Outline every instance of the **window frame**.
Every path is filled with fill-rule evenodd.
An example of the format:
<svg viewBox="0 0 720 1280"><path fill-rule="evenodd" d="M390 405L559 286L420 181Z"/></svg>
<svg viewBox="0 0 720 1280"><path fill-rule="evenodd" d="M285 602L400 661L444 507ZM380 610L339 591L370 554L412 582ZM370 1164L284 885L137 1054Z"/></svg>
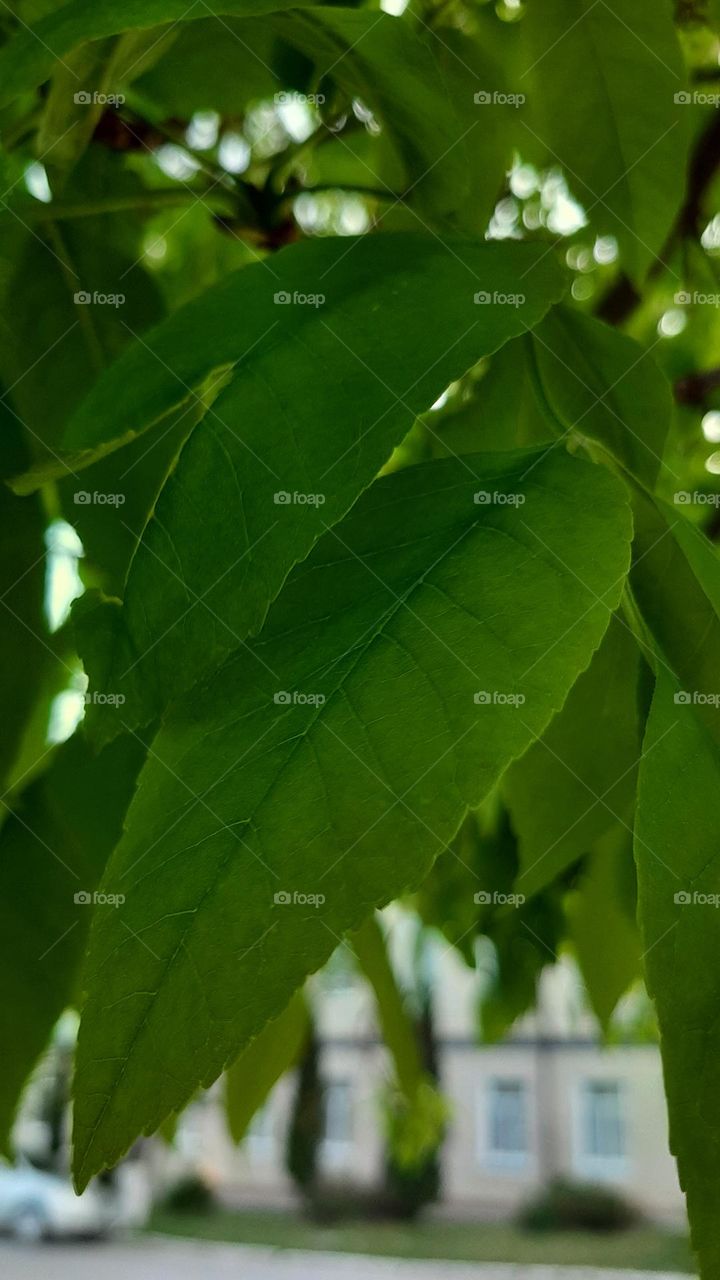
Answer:
<svg viewBox="0 0 720 1280"><path fill-rule="evenodd" d="M356 1143L355 1108L355 1081L349 1076L336 1076L325 1080L323 1085L322 1118L323 1126L319 1146L321 1163L329 1172L345 1170L348 1166L348 1159L354 1152ZM333 1137L328 1131L328 1101L331 1089L344 1088L347 1093L347 1113L349 1124L349 1135L340 1137Z"/></svg>
<svg viewBox="0 0 720 1280"><path fill-rule="evenodd" d="M476 1095L476 1148L479 1164L495 1170L513 1172L527 1169L532 1155L531 1142L531 1115L530 1082L522 1075L506 1075L494 1073L482 1084ZM493 1145L493 1133L495 1118L494 1108L503 1086L518 1086L516 1095L520 1098L524 1146L518 1150L502 1149Z"/></svg>
<svg viewBox="0 0 720 1280"><path fill-rule="evenodd" d="M597 1075L591 1075L581 1078L574 1093L573 1138L573 1162L575 1170L580 1176L603 1181L619 1181L625 1179L629 1171L627 1110L627 1090L625 1082L617 1077ZM590 1129L591 1117L588 1110L590 1097L599 1090L613 1087L617 1101L617 1117L621 1149L619 1153L609 1154L588 1151L586 1142Z"/></svg>

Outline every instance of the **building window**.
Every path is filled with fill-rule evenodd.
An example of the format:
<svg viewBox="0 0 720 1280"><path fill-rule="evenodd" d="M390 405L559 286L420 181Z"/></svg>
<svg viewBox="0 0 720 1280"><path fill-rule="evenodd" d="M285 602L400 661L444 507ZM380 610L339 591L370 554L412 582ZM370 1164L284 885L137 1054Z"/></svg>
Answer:
<svg viewBox="0 0 720 1280"><path fill-rule="evenodd" d="M345 1080L331 1080L325 1084L323 1094L324 1101L323 1124L323 1141L329 1144L351 1144L353 1136L352 1111L352 1090L350 1082Z"/></svg>
<svg viewBox="0 0 720 1280"><path fill-rule="evenodd" d="M584 1086L583 1131L584 1155L605 1159L617 1159L624 1157L624 1136L621 1109L620 1088L618 1082L608 1081L587 1081Z"/></svg>
<svg viewBox="0 0 720 1280"><path fill-rule="evenodd" d="M350 1081L341 1079L330 1079L325 1082L323 1089L323 1116L322 1139L319 1152L321 1165L324 1171L330 1173L345 1173L352 1169L356 1153L353 1145L354 1127L353 1104L353 1089Z"/></svg>
<svg viewBox="0 0 720 1280"><path fill-rule="evenodd" d="M580 1172L602 1176L617 1176L622 1174L626 1153L625 1128L624 1123L622 1089L618 1080L585 1080L581 1088L578 1151Z"/></svg>
<svg viewBox="0 0 720 1280"><path fill-rule="evenodd" d="M489 1151L499 1153L520 1155L525 1153L527 1148L526 1119L526 1104L525 1083L520 1080L498 1080L491 1082L490 1096Z"/></svg>
<svg viewBox="0 0 720 1280"><path fill-rule="evenodd" d="M478 1117L479 1140L478 1145L481 1162L514 1168L526 1163L528 1151L527 1088L523 1079L497 1078L490 1081L486 1091L484 1091Z"/></svg>

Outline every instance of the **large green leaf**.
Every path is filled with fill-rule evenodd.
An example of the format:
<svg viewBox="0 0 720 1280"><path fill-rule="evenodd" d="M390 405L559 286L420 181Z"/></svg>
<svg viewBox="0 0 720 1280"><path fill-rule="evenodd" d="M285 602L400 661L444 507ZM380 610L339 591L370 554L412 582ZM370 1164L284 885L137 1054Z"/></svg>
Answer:
<svg viewBox="0 0 720 1280"><path fill-rule="evenodd" d="M628 563L629 517L624 489L608 472L552 450L433 463L380 479L294 573L273 607L260 637L174 707L155 741L104 885L126 894L126 906L94 931L85 979L88 993L79 1045L75 1117L75 1170L80 1186L101 1166L114 1163L139 1132L153 1129L200 1084L208 1084L332 951L339 937L406 887L419 883L470 807L476 807L504 769L544 727L599 643L620 593Z"/></svg>
<svg viewBox="0 0 720 1280"><path fill-rule="evenodd" d="M213 15L248 16L291 7L288 0L210 0L196 6L189 5L183 0L126 0L120 5L113 0L72 0L68 4L42 18L31 27L25 25L0 51L0 106L7 105L18 93L35 88L50 76L58 60L84 42L135 30L147 29L160 24L206 19Z"/></svg>
<svg viewBox="0 0 720 1280"><path fill-rule="evenodd" d="M304 1047L310 1028L309 1010L303 992L297 991L281 1014L266 1025L260 1033L248 1046L226 1073L225 1082L225 1098L228 1126L233 1139L237 1144L244 1139L254 1115L265 1102L273 1087L284 1073L295 1065Z"/></svg>
<svg viewBox="0 0 720 1280"><path fill-rule="evenodd" d="M588 670L580 676L560 713L556 716L541 739L509 769L503 781L503 790L519 840L520 864L517 887L526 897L538 891L589 850L604 833L617 822L631 829L640 741L636 693L638 674L638 646L621 615L612 621Z"/></svg>
<svg viewBox="0 0 720 1280"><path fill-rule="evenodd" d="M75 419L77 431L89 426L110 436L128 427L143 428L215 367L235 359L230 382L186 443L156 505L131 566L122 604L85 599L79 611L79 646L93 689L124 698L123 721L135 725L148 723L163 706L257 630L291 566L305 556L323 529L341 517L381 468L421 411L481 356L538 319L559 289L559 275L548 258L540 266L536 247L451 241L446 246L424 236L386 236L306 242L277 255L272 264L249 267L179 312L124 358L98 384ZM491 300L514 292L516 275L526 262L538 264L523 305L473 301L479 287ZM111 703L97 705L96 725L101 738L118 731L121 723ZM281 288L288 296L327 295L323 305L275 305L274 298Z"/></svg>
<svg viewBox="0 0 720 1280"><path fill-rule="evenodd" d="M75 1000L78 971L93 910L91 899L118 835L143 755L141 744L126 735L96 756L78 736L60 748L50 770L17 799L0 835L0 967L2 995L0 1002L0 1041L3 1047L0 1080L0 1146L7 1152L12 1119L26 1077L45 1045L60 1013ZM102 915L118 909L107 904L95 908Z"/></svg>
<svg viewBox="0 0 720 1280"><path fill-rule="evenodd" d="M720 1049L717 1019L720 991L718 952L720 937L720 826L715 798L720 790L720 762L716 743L697 716L693 702L679 702L680 686L661 669L649 718L640 777L635 849L639 887L639 907L648 986L658 1011L670 1124L670 1140L688 1202L693 1242L701 1258L701 1273L705 1280L714 1280L720 1269L720 1245L717 1228L720 1200Z"/></svg>
<svg viewBox="0 0 720 1280"><path fill-rule="evenodd" d="M641 280L662 249L682 201L687 147L687 108L675 103L675 95L684 88L683 65L669 0L649 4L642 0L530 0L521 28L526 50L526 70L517 83L529 93L528 141L543 146L550 161L558 161L565 167L569 183L599 231L615 235L621 247L623 265L636 282Z"/></svg>

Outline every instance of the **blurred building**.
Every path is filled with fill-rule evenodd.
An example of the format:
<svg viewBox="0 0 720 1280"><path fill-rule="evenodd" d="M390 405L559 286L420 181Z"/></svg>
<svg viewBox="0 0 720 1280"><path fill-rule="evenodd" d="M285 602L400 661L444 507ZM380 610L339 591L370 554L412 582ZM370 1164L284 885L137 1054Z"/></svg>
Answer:
<svg viewBox="0 0 720 1280"><path fill-rule="evenodd" d="M684 1205L668 1143L660 1057L656 1044L625 1036L616 1047L602 1047L577 974L569 960L544 971L537 1013L521 1020L503 1044L479 1045L477 1008L482 973L468 969L452 950L439 942L430 949L430 973L442 1090L450 1102L451 1118L442 1156L443 1184L442 1212L486 1218L508 1217L541 1186L556 1176L614 1185L654 1220L671 1224L684 1222ZM321 1071L325 1082L324 1135L320 1154L323 1171L368 1187L378 1181L384 1163L380 1097L392 1070L376 1029L371 991L349 966L338 965L315 980L313 1000L322 1047ZM175 1154L163 1157L164 1171L196 1163L208 1171L231 1204L280 1205L293 1199L293 1187L284 1170L284 1150L293 1081L282 1079L239 1150L227 1138L220 1085L188 1109L180 1121Z"/></svg>

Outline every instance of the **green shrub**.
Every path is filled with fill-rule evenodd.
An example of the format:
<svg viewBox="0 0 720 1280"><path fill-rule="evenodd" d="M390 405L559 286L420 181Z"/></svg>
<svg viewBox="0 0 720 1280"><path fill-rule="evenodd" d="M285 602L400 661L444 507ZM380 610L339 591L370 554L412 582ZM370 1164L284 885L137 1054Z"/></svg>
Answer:
<svg viewBox="0 0 720 1280"><path fill-rule="evenodd" d="M554 1181L535 1198L524 1206L518 1217L519 1224L528 1231L540 1231L581 1229L595 1231L617 1231L627 1229L638 1222L639 1214L636 1208L614 1189L600 1185L577 1183L560 1179Z"/></svg>
<svg viewBox="0 0 720 1280"><path fill-rule="evenodd" d="M215 1207L215 1196L213 1190L202 1176L196 1173L189 1173L180 1177L168 1188L161 1201L161 1207L172 1212L189 1214L208 1213Z"/></svg>

